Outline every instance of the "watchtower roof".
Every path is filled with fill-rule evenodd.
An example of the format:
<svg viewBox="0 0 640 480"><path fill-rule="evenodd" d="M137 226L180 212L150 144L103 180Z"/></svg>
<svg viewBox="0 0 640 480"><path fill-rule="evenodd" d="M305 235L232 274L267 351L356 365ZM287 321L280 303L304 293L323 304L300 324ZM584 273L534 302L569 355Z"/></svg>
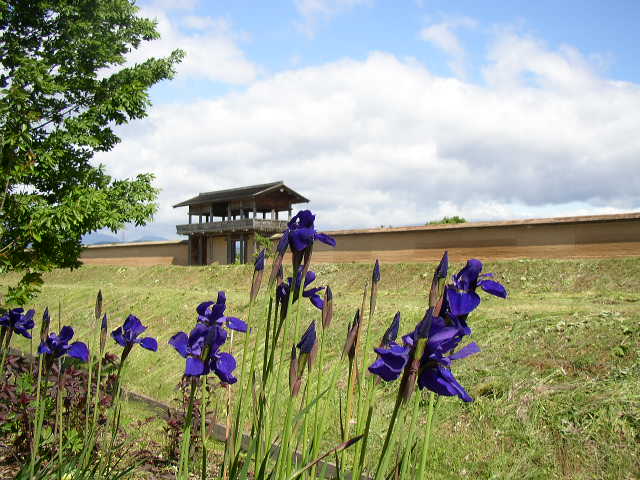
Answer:
<svg viewBox="0 0 640 480"><path fill-rule="evenodd" d="M308 203L309 200L285 185L283 181L277 181L269 183L248 186L230 189L220 190L208 192L203 192L194 197L179 203L173 206L174 208L179 207L206 204L224 204L245 199L252 199L269 194L271 197L276 196L288 199L292 204L301 203Z"/></svg>

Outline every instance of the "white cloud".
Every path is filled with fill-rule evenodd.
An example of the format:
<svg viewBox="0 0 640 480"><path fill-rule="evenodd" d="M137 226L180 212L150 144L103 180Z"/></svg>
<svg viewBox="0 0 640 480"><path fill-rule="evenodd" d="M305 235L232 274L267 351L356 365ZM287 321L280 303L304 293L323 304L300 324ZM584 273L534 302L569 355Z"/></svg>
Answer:
<svg viewBox="0 0 640 480"><path fill-rule="evenodd" d="M186 52L186 56L177 68L179 79L200 78L232 84L246 84L255 80L259 72L259 67L246 58L245 54L238 45L238 39L243 39L247 36L236 33L227 19L202 16L188 15L176 20L161 9L150 7L142 7L141 16L157 19L157 27L161 36L159 40L145 43L141 48L132 52L127 59L132 63L140 62L149 57L163 57L179 47ZM180 24L191 31L185 31L180 28Z"/></svg>
<svg viewBox="0 0 640 480"><path fill-rule="evenodd" d="M530 37L524 37L511 33L501 34L489 52L489 59L491 63L482 70L486 81L491 85L502 88L519 87L529 84L533 84L542 87L572 91L576 89L582 91L595 89L602 80L596 74L594 67L574 48L566 45L555 51L548 50L542 42Z"/></svg>
<svg viewBox="0 0 640 480"><path fill-rule="evenodd" d="M476 21L467 17L452 19L441 23L433 24L421 30L420 37L424 40L430 42L450 56L448 64L453 73L459 78L466 79L467 62L466 53L454 31L459 28L474 28L476 25Z"/></svg>
<svg viewBox="0 0 640 480"><path fill-rule="evenodd" d="M294 0L295 8L303 19L295 24L302 32L311 37L313 37L320 23L329 21L335 16L356 6L369 3L369 0Z"/></svg>
<svg viewBox="0 0 640 480"><path fill-rule="evenodd" d="M640 153L640 85L610 81L593 73L578 52L565 48L553 52L525 37L500 38L491 51L485 74L489 82L483 86L434 75L416 60L402 60L385 53L373 53L364 61L344 60L313 67L289 70L254 82L245 91L191 104L155 106L148 119L122 128L123 142L114 151L99 158L115 176L128 176L148 170L157 174L157 185L163 189L157 219L165 235L175 232L171 226L186 220L184 209L174 210L170 206L199 192L282 179L311 200L321 228L416 224L445 215L460 215L474 220L612 212L640 208L640 176L636 175ZM533 84L522 72L533 72L537 78Z"/></svg>

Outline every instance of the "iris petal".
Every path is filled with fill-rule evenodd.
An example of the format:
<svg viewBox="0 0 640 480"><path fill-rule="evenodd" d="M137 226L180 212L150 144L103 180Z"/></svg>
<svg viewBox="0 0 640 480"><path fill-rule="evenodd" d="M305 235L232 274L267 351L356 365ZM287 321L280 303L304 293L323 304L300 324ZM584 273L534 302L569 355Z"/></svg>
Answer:
<svg viewBox="0 0 640 480"><path fill-rule="evenodd" d="M72 339L74 335L74 331L72 327L68 326L64 326L60 331L60 335L58 337L58 341L62 343L68 343L68 341Z"/></svg>
<svg viewBox="0 0 640 480"><path fill-rule="evenodd" d="M216 374L220 379L222 381L226 383L231 384L235 383L238 380L231 374L236 367L236 360L231 354L227 353L221 353L216 360L214 370Z"/></svg>
<svg viewBox="0 0 640 480"><path fill-rule="evenodd" d="M112 331L111 335L114 340L120 345L123 347L126 347L127 343L123 335L122 327L118 327L118 328L113 331Z"/></svg>
<svg viewBox="0 0 640 480"><path fill-rule="evenodd" d="M446 289L447 295L447 300L452 314L456 316L460 316L469 314L472 311L480 304L480 298L474 291L464 292L460 292L453 288L449 287Z"/></svg>
<svg viewBox="0 0 640 480"><path fill-rule="evenodd" d="M210 343L211 351L213 353L217 352L222 345L226 342L227 336L227 331L219 326L215 325L205 332L206 337L206 341Z"/></svg>
<svg viewBox="0 0 640 480"><path fill-rule="evenodd" d="M393 344L390 349L376 349L376 353L380 354L380 359L381 359L394 370L402 370L406 365L408 361L409 357L409 349L405 347L400 346L396 344Z"/></svg>
<svg viewBox="0 0 640 480"><path fill-rule="evenodd" d="M309 270L309 271L306 272L304 286L306 287L316 279L316 275L314 271Z"/></svg>
<svg viewBox="0 0 640 480"><path fill-rule="evenodd" d="M369 367L369 371L374 374L377 375L384 380L388 382L396 380L402 374L402 369L393 369L386 363L382 359L378 359Z"/></svg>
<svg viewBox="0 0 640 480"><path fill-rule="evenodd" d="M156 339L151 337L146 337L137 342L141 345L140 346L148 350L156 352L158 348L158 344Z"/></svg>
<svg viewBox="0 0 640 480"><path fill-rule="evenodd" d="M133 340L146 330L146 328L137 317L133 315L129 315L124 323L123 328L129 340Z"/></svg>
<svg viewBox="0 0 640 480"><path fill-rule="evenodd" d="M321 310L323 309L324 305L324 300L318 295L314 293L308 297L313 305L317 308Z"/></svg>
<svg viewBox="0 0 640 480"><path fill-rule="evenodd" d="M479 347L474 341L461 349L457 352L449 356L449 360L456 360L460 359L465 358L473 354L481 352Z"/></svg>
<svg viewBox="0 0 640 480"><path fill-rule="evenodd" d="M497 296L503 298L507 298L507 292L504 286L496 281L490 280L483 280L478 284L484 291L492 295Z"/></svg>
<svg viewBox="0 0 640 480"><path fill-rule="evenodd" d="M67 350L67 354L72 357L82 360L83 362L87 362L89 359L89 350L86 344L82 342L75 342L70 345L69 349Z"/></svg>
<svg viewBox="0 0 640 480"><path fill-rule="evenodd" d="M32 337L31 333L29 332L27 328L33 328L33 324L31 327L26 327L25 329L24 325L16 324L14 328L14 331L28 339L31 339Z"/></svg>
<svg viewBox="0 0 640 480"><path fill-rule="evenodd" d="M201 359L196 357L188 357L186 363L185 376L199 376L205 374L205 366Z"/></svg>
<svg viewBox="0 0 640 480"><path fill-rule="evenodd" d="M196 309L197 313L202 316L206 316L207 312L207 310L211 305L215 305L213 301L206 301L199 304Z"/></svg>
<svg viewBox="0 0 640 480"><path fill-rule="evenodd" d="M321 242L333 247L337 246L336 245L336 240L328 235L321 233L317 232L319 233L316 233L315 238Z"/></svg>
<svg viewBox="0 0 640 480"><path fill-rule="evenodd" d="M418 384L420 388L425 388L438 394L444 396L457 396L466 402L474 401L457 381L449 369L438 365L436 368L428 368L423 371L418 378Z"/></svg>
<svg viewBox="0 0 640 480"><path fill-rule="evenodd" d="M225 317L225 322L228 328L232 329L233 330L241 332L246 332L248 328L247 324L243 321L235 317Z"/></svg>
<svg viewBox="0 0 640 480"><path fill-rule="evenodd" d="M178 352L181 356L186 358L188 352L187 349L187 344L188 338L185 332L179 332L171 337L168 343L174 347Z"/></svg>
<svg viewBox="0 0 640 480"><path fill-rule="evenodd" d="M315 231L312 226L308 228L299 228L295 230L291 230L289 234L289 241L291 248L295 251L299 252L304 250L312 245L314 240L315 235Z"/></svg>
<svg viewBox="0 0 640 480"><path fill-rule="evenodd" d="M211 309L209 316L209 318L213 321L217 320L223 316L226 309L226 304L224 303L216 303Z"/></svg>
<svg viewBox="0 0 640 480"><path fill-rule="evenodd" d="M469 259L463 269L454 276L454 281L458 289L466 290L475 290L478 277L482 269L482 262L476 259Z"/></svg>

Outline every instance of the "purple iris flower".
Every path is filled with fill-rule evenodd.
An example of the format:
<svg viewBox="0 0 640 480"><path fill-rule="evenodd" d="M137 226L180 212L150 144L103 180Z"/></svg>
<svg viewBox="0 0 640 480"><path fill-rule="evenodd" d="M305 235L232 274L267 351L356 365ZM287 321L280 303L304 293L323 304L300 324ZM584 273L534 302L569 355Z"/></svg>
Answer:
<svg viewBox="0 0 640 480"><path fill-rule="evenodd" d="M243 321L235 317L228 317L223 315L226 309L226 296L224 291L219 291L216 303L209 301L201 303L196 309L198 316L198 322L210 326L216 325L220 326L225 325L229 328L241 332L247 332L248 328L247 324Z"/></svg>
<svg viewBox="0 0 640 480"><path fill-rule="evenodd" d="M416 326L413 332L407 335L403 336L403 343L411 347L415 346L419 338L428 338L426 352L436 352L443 354L455 349L464 337L470 333L470 329L464 329L457 320L450 316L445 319L441 316L432 316L433 308L428 308L424 317Z"/></svg>
<svg viewBox="0 0 640 480"><path fill-rule="evenodd" d="M465 267L453 276L453 285L446 286L446 298L452 315L457 317L469 314L472 311L480 304L480 298L475 289L479 287L489 294L503 298L507 298L507 290L499 283L489 279L493 274L481 274L482 268L482 262L476 259L469 259Z"/></svg>
<svg viewBox="0 0 640 480"><path fill-rule="evenodd" d="M314 227L314 223L315 217L310 210L302 210L295 215L288 223L288 228L283 235L283 240L286 236L292 251L299 252L303 251L312 246L314 241L318 240L333 247L336 245L336 241L331 237L323 233L317 232Z"/></svg>
<svg viewBox="0 0 640 480"><path fill-rule="evenodd" d="M25 314L23 308L16 308L11 310L6 314L0 317L0 327L4 327L29 339L32 338L30 331L35 325L33 318L35 311L34 309L28 310Z"/></svg>
<svg viewBox="0 0 640 480"><path fill-rule="evenodd" d="M431 391L443 396L457 396L462 400L470 403L473 399L456 379L450 369L451 362L457 360L464 358L481 350L475 342L467 345L457 352L451 355L445 356L440 352L427 350L421 362L420 373L418 377L418 387L422 389L426 388Z"/></svg>
<svg viewBox="0 0 640 480"><path fill-rule="evenodd" d="M370 372L379 376L387 382L396 380L401 376L409 361L411 353L419 338L428 338L424 354L421 360L421 372L426 360L432 358L436 359L447 358L443 356L456 348L463 336L458 328L454 326L449 326L442 317L432 317L432 309L429 308L423 319L410 334L403 336L403 346L391 341L386 345L374 350L380 356L369 368ZM391 337L395 329L396 317L400 321L397 313L394 321L389 328Z"/></svg>
<svg viewBox="0 0 640 480"><path fill-rule="evenodd" d="M112 331L111 336L118 344L125 348L127 355L135 343L140 344L140 346L148 350L157 351L158 345L156 339L151 337L137 338L147 329L137 317L133 315L129 315L122 326Z"/></svg>
<svg viewBox="0 0 640 480"><path fill-rule="evenodd" d="M85 343L77 341L71 344L68 343L74 337L74 330L69 326L63 326L58 336L54 333L50 333L46 339L42 342L38 348L38 354L45 354L50 360L66 355L79 359L86 363L89 359L89 349Z"/></svg>
<svg viewBox="0 0 640 480"><path fill-rule="evenodd" d="M392 381L397 379L403 371L409 359L410 347L398 345L395 341L398 334L400 322L400 312L397 312L392 322L384 334L382 338L380 347L373 350L378 354L378 359L369 367L369 371L374 374L379 376L386 381Z"/></svg>
<svg viewBox="0 0 640 480"><path fill-rule="evenodd" d="M205 375L213 371L223 383L234 384L238 379L231 374L237 365L235 358L229 353L219 351L221 346L226 342L227 336L226 330L217 324L210 326L198 323L188 336L183 331L172 336L168 343L173 346L186 361L185 376L191 377Z"/></svg>
<svg viewBox="0 0 640 480"><path fill-rule="evenodd" d="M316 274L312 271L307 271L305 278L302 296L308 298L317 309L322 309L325 301L317 294L326 287L316 287L305 290L308 285L316 279ZM289 295L291 290L292 277L288 277L286 282L280 283L276 288L276 296L285 309L288 304ZM302 274L302 266L298 270L294 287L294 294L293 303L297 300L296 296L300 285Z"/></svg>

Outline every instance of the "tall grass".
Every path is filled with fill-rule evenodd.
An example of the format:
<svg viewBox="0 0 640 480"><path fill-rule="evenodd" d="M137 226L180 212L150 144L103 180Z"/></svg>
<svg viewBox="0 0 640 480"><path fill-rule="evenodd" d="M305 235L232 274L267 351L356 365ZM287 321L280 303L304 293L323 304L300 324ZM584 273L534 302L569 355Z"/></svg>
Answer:
<svg viewBox="0 0 640 480"><path fill-rule="evenodd" d="M519 362L509 378L513 385L488 373L496 365L471 359L459 380L479 399L473 409L447 401L436 401L436 396L416 389L416 382L422 370L420 348L427 349L428 338L417 342L395 384L377 381L366 369L378 357L371 349L382 327L390 320L388 312L398 306L397 291L407 287L375 289L368 272L357 266L352 269L360 274L360 281L351 272L341 281L329 272L326 278L344 289L337 296L354 307L348 315L357 318L347 336L342 328L347 312L342 311L338 322L325 322L327 309L308 308L304 282L292 281L288 298L279 300L275 292L287 275L277 276L258 295L254 281L245 283L245 295L249 300L245 318L251 333L238 337L241 344L233 349L238 358L238 383L208 394L204 382L193 382L189 431L183 435L183 443L191 439L193 409L199 400L199 442L196 449L183 446L177 476L184 479L197 461L199 475L204 478L219 469L219 478L317 478L326 467L320 459L335 462L341 473L366 474L382 479L394 474L399 478L420 478L428 474L442 478L444 446L455 440L456 432L468 430L486 431L486 415L495 415L496 411L488 411L487 399L508 404L505 393L521 387L528 377ZM568 329L580 329L580 321L542 319L532 296L527 304L521 298L516 315L524 318L517 324L509 322L493 301L486 301L488 314L479 314L479 329L493 359L498 345L511 345L508 340L515 330L537 345L545 345L547 353L553 345L543 340ZM544 295L561 304L561 299L553 290L558 278L545 281L530 263L521 263L500 273L500 264L492 268L506 285L516 284L516 293L531 278L528 295ZM210 401L228 403L226 423L230 426L222 465L217 465L215 450L221 450L207 436L207 405ZM620 328L619 350L612 354L620 365L633 365L633 353L627 346L636 334ZM637 312L619 321L605 306L592 314L607 328L637 317ZM311 350L303 352L300 346L303 329L314 320L317 326L317 337ZM56 475L67 468L64 437L60 434L57 449L59 466ZM95 400L85 406L86 435L94 429ZM425 300L422 309L435 308L443 296L443 288L436 286L436 294ZM411 305L403 323L421 322L420 305ZM611 433L625 425L633 425L633 408L630 415L610 424ZM634 294L604 294L600 297L607 301L627 302ZM299 267L312 269L310 254L305 263L302 257L297 265L285 265L285 272L296 272ZM525 405L529 412L543 407L539 398ZM102 362L92 361L93 375L100 379ZM242 433L249 433L251 440L246 451L241 448ZM594 364L594 358L582 357L582 369ZM33 456L34 470L45 469L45 464ZM370 284L365 295L347 292L346 284L361 292ZM589 405L576 398L572 404L579 410ZM576 418L567 404L562 418ZM507 362L515 354L510 346L503 353ZM412 280L422 284L425 297L429 290L417 274ZM633 402L633 390L617 399ZM461 463L454 462L449 473L461 471ZM549 387L555 396L563 396L565 391ZM532 361L543 362L544 358L533 354L528 357ZM501 329L488 329L489 321L497 322ZM585 277L580 287L597 284ZM497 465L505 459L497 454L492 464ZM161 346L159 356L172 356ZM598 424L599 435L603 435L604 424ZM385 266L379 286L385 283ZM93 336L101 335L102 330L95 329ZM203 300L212 295L202 291ZM320 273L316 282L325 283ZM392 267L396 275L401 267Z"/></svg>

